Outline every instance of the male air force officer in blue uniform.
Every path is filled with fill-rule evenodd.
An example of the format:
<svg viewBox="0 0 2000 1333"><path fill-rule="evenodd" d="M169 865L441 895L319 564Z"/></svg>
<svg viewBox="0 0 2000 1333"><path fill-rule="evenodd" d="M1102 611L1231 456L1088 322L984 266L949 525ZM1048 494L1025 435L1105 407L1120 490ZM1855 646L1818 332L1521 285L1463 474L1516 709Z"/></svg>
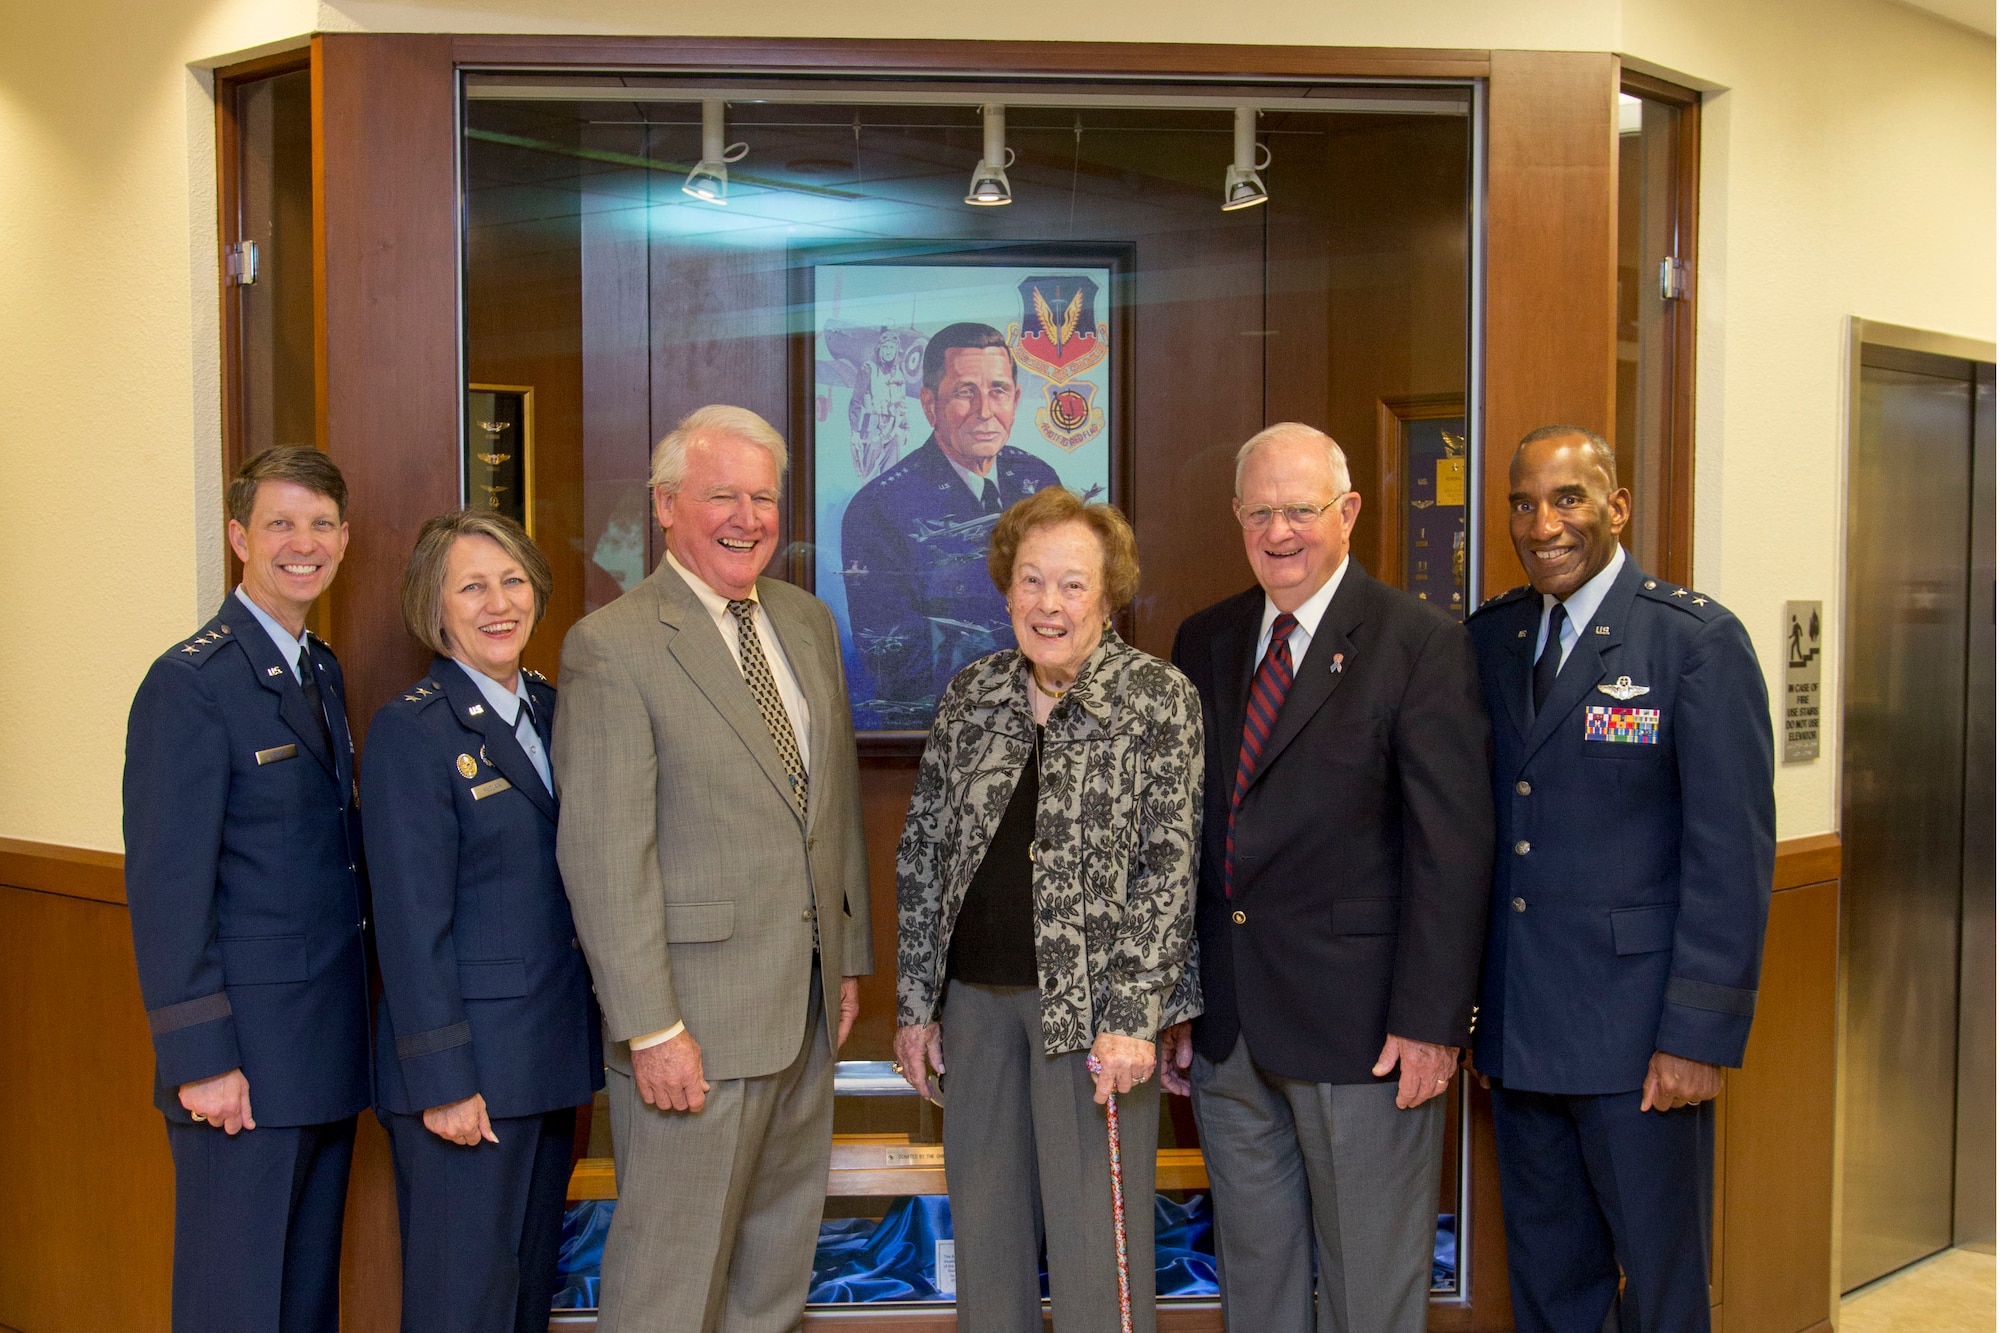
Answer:
<svg viewBox="0 0 2000 1333"><path fill-rule="evenodd" d="M342 673L329 648L303 628L310 606L331 582L348 540L345 484L335 465L311 447L270 449L246 462L228 490L228 537L243 566L243 581L198 634L164 653L151 668L131 705L124 784L126 883L140 981L156 1051L156 1103L164 1113L177 1178L172 1327L183 1333L336 1333L341 1228L357 1113L370 1102L364 882Z"/></svg>
<svg viewBox="0 0 2000 1333"><path fill-rule="evenodd" d="M1615 1303L1623 1333L1686 1333L1709 1328L1708 1264L1712 1187L1712 1106L1724 1067L1740 1066L1754 1012L1775 850L1771 726L1763 675L1742 624L1711 598L1643 573L1617 544L1631 507L1605 440L1580 428L1549 427L1525 437L1510 466L1510 531L1532 585L1492 600L1469 621L1493 723L1498 847L1474 1063L1491 1084L1516 1328L1526 1333L1598 1333Z"/></svg>
<svg viewBox="0 0 2000 1333"><path fill-rule="evenodd" d="M1011 504L1061 482L1052 466L1008 442L1019 403L1018 369L1004 336L991 326L969 322L949 325L930 338L924 351L920 403L933 432L923 445L862 486L849 503L842 521L840 554L850 626L877 699L896 713L882 720L892 728L928 728L937 698L962 666L1012 643L1006 606L987 573L986 552L996 518Z"/></svg>

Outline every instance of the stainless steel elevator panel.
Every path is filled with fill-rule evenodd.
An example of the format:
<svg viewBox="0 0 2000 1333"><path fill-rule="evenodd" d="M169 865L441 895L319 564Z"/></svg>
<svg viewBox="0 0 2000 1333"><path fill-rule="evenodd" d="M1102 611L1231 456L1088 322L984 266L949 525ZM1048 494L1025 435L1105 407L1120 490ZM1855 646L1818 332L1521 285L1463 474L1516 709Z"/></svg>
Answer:
<svg viewBox="0 0 2000 1333"><path fill-rule="evenodd" d="M1976 375L1970 551L1965 819L1959 1026L1957 1157L1954 1208L1954 1244L1993 1252L1995 1241L1995 757L1995 387L1993 366L1981 366Z"/></svg>
<svg viewBox="0 0 2000 1333"><path fill-rule="evenodd" d="M1846 613L1843 645L1842 838L1843 842L1842 945L1844 982L1841 1288L1849 1290L1952 1243L1965 777L1966 676L1972 397L1969 363L1864 346L1848 484Z"/></svg>

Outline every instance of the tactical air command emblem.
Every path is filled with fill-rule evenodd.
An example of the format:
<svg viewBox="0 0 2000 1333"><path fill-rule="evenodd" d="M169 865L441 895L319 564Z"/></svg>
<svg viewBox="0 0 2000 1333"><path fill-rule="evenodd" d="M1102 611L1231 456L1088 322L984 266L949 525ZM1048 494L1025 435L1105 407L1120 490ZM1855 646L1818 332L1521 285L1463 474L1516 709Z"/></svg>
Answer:
<svg viewBox="0 0 2000 1333"><path fill-rule="evenodd" d="M1659 709L1622 708L1591 706L1586 708L1585 742L1604 742L1649 745L1658 744Z"/></svg>
<svg viewBox="0 0 2000 1333"><path fill-rule="evenodd" d="M1048 442L1072 452L1105 430L1104 410L1094 403L1098 385L1076 378L1102 364L1109 353L1109 325L1097 323L1094 305L1099 285L1087 276L1072 274L1031 276L1018 284L1022 302L1022 320L1008 325L1007 344L1017 363L1045 379L1045 404L1036 409L1036 424Z"/></svg>

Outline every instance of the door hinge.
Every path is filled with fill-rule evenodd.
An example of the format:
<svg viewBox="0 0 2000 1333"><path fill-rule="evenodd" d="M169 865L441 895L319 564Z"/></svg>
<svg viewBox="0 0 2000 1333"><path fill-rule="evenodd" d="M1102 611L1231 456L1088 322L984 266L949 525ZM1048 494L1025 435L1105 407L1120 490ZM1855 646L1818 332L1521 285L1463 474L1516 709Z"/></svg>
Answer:
<svg viewBox="0 0 2000 1333"><path fill-rule="evenodd" d="M1670 256L1662 259L1660 270L1660 289L1662 300L1688 300L1691 293L1691 270L1687 263Z"/></svg>
<svg viewBox="0 0 2000 1333"><path fill-rule="evenodd" d="M251 286L257 281L259 262L259 247L256 241L243 241L226 246L224 253L224 272L229 285Z"/></svg>

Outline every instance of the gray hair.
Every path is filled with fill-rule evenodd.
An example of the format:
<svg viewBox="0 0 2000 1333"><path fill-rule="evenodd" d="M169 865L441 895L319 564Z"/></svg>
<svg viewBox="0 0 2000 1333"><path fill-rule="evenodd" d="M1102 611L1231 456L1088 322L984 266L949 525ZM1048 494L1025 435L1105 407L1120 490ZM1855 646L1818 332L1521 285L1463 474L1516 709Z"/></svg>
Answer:
<svg viewBox="0 0 2000 1333"><path fill-rule="evenodd" d="M1309 441L1323 447L1337 495L1344 494L1352 489L1349 467L1343 450L1331 437L1316 428L1297 422L1283 422L1268 427L1254 435L1238 449L1235 460L1235 491L1240 496L1242 474L1250 458L1265 445L1295 440Z"/></svg>
<svg viewBox="0 0 2000 1333"><path fill-rule="evenodd" d="M1556 424L1535 429L1521 439L1514 453L1514 458L1518 458L1521 452L1531 445L1555 439L1576 438L1583 442L1605 474L1613 491L1619 488L1617 459L1614 449L1602 435L1578 426Z"/></svg>
<svg viewBox="0 0 2000 1333"><path fill-rule="evenodd" d="M783 436L762 417L749 409L729 405L713 404L696 409L683 418L674 429L660 440L652 454L650 482L652 487L678 491L685 480L688 451L697 440L718 437L736 438L764 449L772 456L781 477L788 468L788 450Z"/></svg>

